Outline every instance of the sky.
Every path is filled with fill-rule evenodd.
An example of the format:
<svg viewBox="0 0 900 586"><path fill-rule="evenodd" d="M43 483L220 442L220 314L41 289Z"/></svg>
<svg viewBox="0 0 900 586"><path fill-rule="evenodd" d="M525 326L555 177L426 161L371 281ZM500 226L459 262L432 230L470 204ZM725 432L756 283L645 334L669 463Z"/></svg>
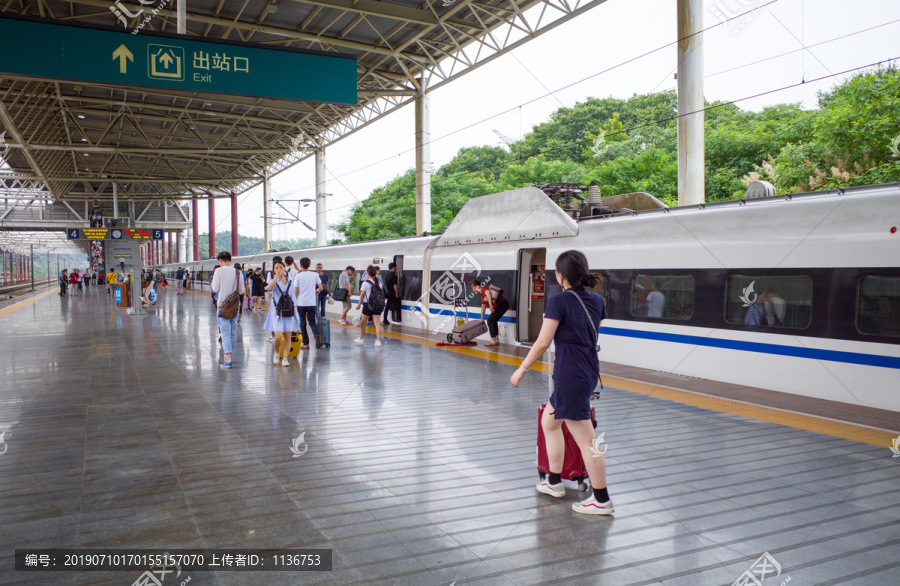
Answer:
<svg viewBox="0 0 900 586"><path fill-rule="evenodd" d="M434 170L451 160L461 147L501 144L494 129L516 141L562 106L572 106L590 97L628 98L632 95L675 89L676 47L676 2L672 0L610 0L431 93L431 156ZM737 101L739 108L757 111L772 104L800 102L804 108L816 108L816 95L847 79L851 73L815 82L819 78L900 56L900 12L900 1L884 0L703 0L703 27L721 22L716 14L737 14L753 10L747 17L717 26L703 34L704 94L707 101ZM414 108L411 103L326 149L327 183L327 222L331 226L345 219L354 204L414 165ZM275 199L315 198L315 170L312 158L271 179ZM263 196L261 186L239 196L238 229L245 236L263 236ZM273 227L273 239L310 238L316 234L296 222ZM230 201L216 201L217 231L231 230ZM315 228L315 204L300 209L299 217ZM207 204L200 205L200 232L208 231ZM842 38L837 38L880 25L877 29ZM296 211L297 202L286 206ZM329 239L338 236L329 229Z"/></svg>

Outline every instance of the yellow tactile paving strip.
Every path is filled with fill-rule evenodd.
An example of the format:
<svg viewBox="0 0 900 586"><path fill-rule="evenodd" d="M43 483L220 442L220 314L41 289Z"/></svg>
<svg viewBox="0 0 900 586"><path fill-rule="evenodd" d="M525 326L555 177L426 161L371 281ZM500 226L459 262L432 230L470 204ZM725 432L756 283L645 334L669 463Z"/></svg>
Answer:
<svg viewBox="0 0 900 586"><path fill-rule="evenodd" d="M891 432L809 415L712 396L604 374L604 384L628 391L729 414L736 415L887 448L892 445L895 434ZM522 358L476 347L440 346L439 349L512 366L520 366ZM411 335L383 330L384 337L427 346L435 347L435 340ZM539 362L532 366L532 370L548 373L548 365L544 362ZM208 296L208 293L189 290L188 292ZM374 334L374 327L367 329ZM334 319L334 325L341 326Z"/></svg>
<svg viewBox="0 0 900 586"><path fill-rule="evenodd" d="M48 296L57 292L55 288L27 299L16 303L4 308L0 309L0 318L1 318L38 301Z"/></svg>

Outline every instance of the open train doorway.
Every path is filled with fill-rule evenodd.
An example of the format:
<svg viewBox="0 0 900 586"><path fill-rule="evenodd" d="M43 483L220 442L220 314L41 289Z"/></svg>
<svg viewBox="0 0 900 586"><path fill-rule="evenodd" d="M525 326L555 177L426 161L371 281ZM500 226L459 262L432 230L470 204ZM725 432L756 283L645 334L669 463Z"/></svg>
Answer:
<svg viewBox="0 0 900 586"><path fill-rule="evenodd" d="M520 249L518 255L517 278L516 337L517 341L528 344L532 343L537 339L543 319L545 296L544 280L546 253L546 248L536 248L532 249Z"/></svg>

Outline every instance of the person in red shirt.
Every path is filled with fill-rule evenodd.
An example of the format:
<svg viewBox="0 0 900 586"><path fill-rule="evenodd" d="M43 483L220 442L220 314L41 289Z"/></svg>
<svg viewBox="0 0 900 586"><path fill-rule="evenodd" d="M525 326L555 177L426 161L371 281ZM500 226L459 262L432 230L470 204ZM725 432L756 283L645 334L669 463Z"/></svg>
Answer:
<svg viewBox="0 0 900 586"><path fill-rule="evenodd" d="M491 287L487 286L476 278L469 283L472 291L481 296L481 320L484 321L485 310L490 308L490 314L487 321L491 341L486 343L485 346L499 346L499 329L498 324L503 315L508 311L510 306L508 301L502 295L502 291L498 288L494 287L494 295L491 291Z"/></svg>
<svg viewBox="0 0 900 586"><path fill-rule="evenodd" d="M73 269L73 270L69 277L70 287L69 294L77 294L78 289L77 288L80 281L80 277L77 269Z"/></svg>

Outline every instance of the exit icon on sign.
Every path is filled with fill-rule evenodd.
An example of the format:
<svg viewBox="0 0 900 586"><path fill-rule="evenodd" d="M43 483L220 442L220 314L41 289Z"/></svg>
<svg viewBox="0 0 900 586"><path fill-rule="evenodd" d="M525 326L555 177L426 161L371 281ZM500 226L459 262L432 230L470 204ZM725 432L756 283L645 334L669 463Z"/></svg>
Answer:
<svg viewBox="0 0 900 586"><path fill-rule="evenodd" d="M154 44L148 44L148 49L149 71L148 76L151 78L171 80L175 79L184 81L184 51L183 47Z"/></svg>

